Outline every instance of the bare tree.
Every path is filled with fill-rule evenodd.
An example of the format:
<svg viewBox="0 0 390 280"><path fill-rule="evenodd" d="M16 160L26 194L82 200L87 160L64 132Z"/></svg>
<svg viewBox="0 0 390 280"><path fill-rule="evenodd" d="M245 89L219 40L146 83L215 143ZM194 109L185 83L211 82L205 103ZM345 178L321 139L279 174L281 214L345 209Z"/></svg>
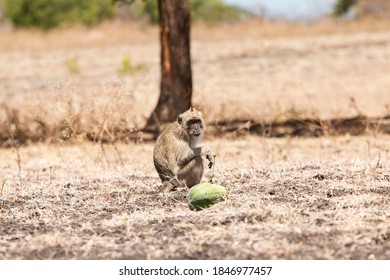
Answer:
<svg viewBox="0 0 390 280"><path fill-rule="evenodd" d="M160 96L156 107L149 118L145 127L145 131L158 131L161 123L170 122L174 121L179 114L186 110L191 106L192 92L192 78L190 52L190 10L188 0L158 0L160 26L161 64Z"/></svg>

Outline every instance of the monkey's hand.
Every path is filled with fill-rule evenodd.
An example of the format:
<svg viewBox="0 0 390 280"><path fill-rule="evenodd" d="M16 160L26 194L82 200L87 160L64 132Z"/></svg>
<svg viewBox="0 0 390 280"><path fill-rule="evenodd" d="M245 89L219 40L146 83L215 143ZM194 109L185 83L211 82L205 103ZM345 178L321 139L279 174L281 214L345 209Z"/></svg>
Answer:
<svg viewBox="0 0 390 280"><path fill-rule="evenodd" d="M208 166L210 170L212 167L215 163L215 155L214 155L209 147L204 147L203 149L206 156L206 157L209 161Z"/></svg>
<svg viewBox="0 0 390 280"><path fill-rule="evenodd" d="M210 170L215 163L215 155L210 156L212 157L207 156L207 158L209 161L208 166Z"/></svg>

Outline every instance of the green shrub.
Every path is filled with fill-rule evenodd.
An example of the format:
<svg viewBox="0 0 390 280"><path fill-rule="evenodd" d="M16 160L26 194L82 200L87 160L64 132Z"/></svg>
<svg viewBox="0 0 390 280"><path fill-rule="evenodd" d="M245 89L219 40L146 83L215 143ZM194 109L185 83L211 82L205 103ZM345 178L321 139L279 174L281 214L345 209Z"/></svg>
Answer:
<svg viewBox="0 0 390 280"><path fill-rule="evenodd" d="M141 14L148 15L149 19L151 23L158 23L159 19L159 15L158 6L157 0L145 0L143 6Z"/></svg>
<svg viewBox="0 0 390 280"><path fill-rule="evenodd" d="M242 9L226 4L220 0L189 0L191 12L191 16L192 20L202 20L208 23L215 23L224 21L228 21L237 20L246 17L250 16L250 13ZM139 0L134 3L131 8L137 17L148 17L150 22L154 24L158 23L159 19L158 6L158 0L145 0L141 1Z"/></svg>
<svg viewBox="0 0 390 280"><path fill-rule="evenodd" d="M90 25L98 23L104 19L112 17L114 12L114 7L111 0L3 0L5 8L5 16L9 18L16 26L29 27L35 26L44 29L48 29L59 26L64 23L68 24L81 22L85 24Z"/></svg>
<svg viewBox="0 0 390 280"><path fill-rule="evenodd" d="M121 62L121 66L117 69L117 73L122 76L128 74L133 74L145 71L148 68L146 64L142 63L134 64L131 59L130 57L126 56L125 58L124 56Z"/></svg>
<svg viewBox="0 0 390 280"><path fill-rule="evenodd" d="M357 0L339 0L337 1L336 1L333 7L333 14L336 16L341 16L346 14L352 7L354 5L357 3Z"/></svg>
<svg viewBox="0 0 390 280"><path fill-rule="evenodd" d="M80 69L79 65L76 58L74 57L69 57L64 61L67 69L69 73L75 74L79 74L81 72Z"/></svg>
<svg viewBox="0 0 390 280"><path fill-rule="evenodd" d="M242 9L227 4L219 0L190 0L191 14L192 20L202 20L210 24L226 21L233 21L248 17L250 13Z"/></svg>

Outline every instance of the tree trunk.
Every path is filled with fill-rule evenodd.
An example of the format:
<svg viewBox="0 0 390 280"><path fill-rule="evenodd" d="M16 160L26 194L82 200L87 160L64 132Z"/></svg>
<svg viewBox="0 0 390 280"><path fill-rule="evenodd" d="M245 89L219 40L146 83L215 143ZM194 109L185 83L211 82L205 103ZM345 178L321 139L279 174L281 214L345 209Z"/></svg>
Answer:
<svg viewBox="0 0 390 280"><path fill-rule="evenodd" d="M174 121L180 113L186 110L191 106L192 90L192 78L190 54L190 12L188 0L158 0L160 21L161 69L160 96L157 105L152 114L149 118L145 127L145 131L150 131L159 132L160 124Z"/></svg>

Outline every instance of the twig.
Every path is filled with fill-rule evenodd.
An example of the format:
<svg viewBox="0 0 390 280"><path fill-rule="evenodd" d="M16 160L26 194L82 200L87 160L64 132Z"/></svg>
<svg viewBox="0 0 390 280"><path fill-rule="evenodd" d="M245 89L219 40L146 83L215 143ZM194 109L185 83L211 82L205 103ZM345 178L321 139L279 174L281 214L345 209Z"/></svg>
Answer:
<svg viewBox="0 0 390 280"><path fill-rule="evenodd" d="M375 166L373 167L372 168L373 172L374 171L380 166L381 155L379 152L378 157L378 159Z"/></svg>
<svg viewBox="0 0 390 280"><path fill-rule="evenodd" d="M116 152L118 156L122 166L124 167L125 165L122 157L121 154L116 145L115 142L110 143L113 145L114 149Z"/></svg>
<svg viewBox="0 0 390 280"><path fill-rule="evenodd" d="M3 192L6 181L3 177L2 180L3 181L1 186L0 195L3 195Z"/></svg>
<svg viewBox="0 0 390 280"><path fill-rule="evenodd" d="M21 159L19 151L19 147L16 142L9 122L5 122L5 125L6 127L12 142L12 146L16 152L17 158L17 162L19 174L20 177L21 173Z"/></svg>

